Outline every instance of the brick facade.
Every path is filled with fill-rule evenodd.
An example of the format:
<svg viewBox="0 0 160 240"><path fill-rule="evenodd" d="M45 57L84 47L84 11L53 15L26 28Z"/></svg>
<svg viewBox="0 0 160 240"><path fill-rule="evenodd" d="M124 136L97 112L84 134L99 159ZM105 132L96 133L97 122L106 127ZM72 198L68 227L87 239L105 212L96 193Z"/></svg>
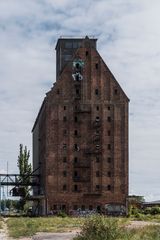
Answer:
<svg viewBox="0 0 160 240"><path fill-rule="evenodd" d="M113 204L126 205L126 199L128 195L128 99L118 83L106 65L93 44L93 40L86 38L81 40L81 46L73 51L71 57L57 75L57 80L53 87L47 94L33 128L33 162L34 168L40 167L41 183L41 189L34 194L42 194L45 196L46 208L46 213L60 209L67 211L79 209L105 209L106 204ZM66 39L59 39L60 43Z"/></svg>

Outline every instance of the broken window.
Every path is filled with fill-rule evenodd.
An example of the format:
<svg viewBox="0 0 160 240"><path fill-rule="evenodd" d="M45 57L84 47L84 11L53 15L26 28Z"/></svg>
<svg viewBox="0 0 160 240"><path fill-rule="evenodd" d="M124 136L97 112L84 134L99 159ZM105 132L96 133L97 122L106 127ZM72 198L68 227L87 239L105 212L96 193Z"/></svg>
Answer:
<svg viewBox="0 0 160 240"><path fill-rule="evenodd" d="M76 144L74 144L74 147L75 151L79 151L79 146Z"/></svg>
<svg viewBox="0 0 160 240"><path fill-rule="evenodd" d="M98 63L96 63L95 66L96 69L98 69Z"/></svg>
<svg viewBox="0 0 160 240"><path fill-rule="evenodd" d="M112 135L111 134L110 130L108 130L108 136Z"/></svg>
<svg viewBox="0 0 160 240"><path fill-rule="evenodd" d="M78 120L77 116L75 116L74 121L77 122L78 122Z"/></svg>
<svg viewBox="0 0 160 240"><path fill-rule="evenodd" d="M76 129L74 132L75 137L76 136L78 135L78 131Z"/></svg>
<svg viewBox="0 0 160 240"><path fill-rule="evenodd" d="M108 185L107 188L108 191L112 190L111 189L111 185Z"/></svg>
<svg viewBox="0 0 160 240"><path fill-rule="evenodd" d="M107 157L109 158L107 160L109 164L111 161L111 157Z"/></svg>
<svg viewBox="0 0 160 240"><path fill-rule="evenodd" d="M108 110L110 110L110 106L108 106Z"/></svg>
<svg viewBox="0 0 160 240"><path fill-rule="evenodd" d="M78 159L76 156L74 159L74 163L77 163Z"/></svg>
<svg viewBox="0 0 160 240"><path fill-rule="evenodd" d="M87 57L89 53L87 52L89 51L86 51L86 55Z"/></svg>
<svg viewBox="0 0 160 240"><path fill-rule="evenodd" d="M111 148L111 144L108 144L108 150L112 149Z"/></svg>
<svg viewBox="0 0 160 240"><path fill-rule="evenodd" d="M66 106L64 106L64 110L66 110Z"/></svg>
<svg viewBox="0 0 160 240"><path fill-rule="evenodd" d="M111 122L111 117L110 116L107 118L108 122Z"/></svg>
<svg viewBox="0 0 160 240"><path fill-rule="evenodd" d="M66 191L67 189L67 185L65 183L63 186L63 191Z"/></svg>
<svg viewBox="0 0 160 240"><path fill-rule="evenodd" d="M114 89L114 94L117 95L118 93L118 89Z"/></svg>
<svg viewBox="0 0 160 240"><path fill-rule="evenodd" d="M78 186L76 185L74 185L74 191L78 191Z"/></svg>

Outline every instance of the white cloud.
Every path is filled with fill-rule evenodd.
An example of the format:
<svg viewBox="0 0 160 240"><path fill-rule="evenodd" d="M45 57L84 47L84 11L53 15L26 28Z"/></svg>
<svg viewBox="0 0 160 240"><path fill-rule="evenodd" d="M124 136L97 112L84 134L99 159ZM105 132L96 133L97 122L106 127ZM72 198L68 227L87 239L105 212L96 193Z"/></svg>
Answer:
<svg viewBox="0 0 160 240"><path fill-rule="evenodd" d="M131 189L135 189L135 193L148 196L154 198L158 197L158 187L159 177L158 170L160 167L159 159L160 151L159 142L160 130L159 126L160 114L159 98L160 86L159 78L160 72L160 33L159 26L160 18L159 16L160 4L159 0L149 1L151 0L136 0L132 1L122 0L98 0L100 1L91 0L81 1L75 0L0 0L0 37L1 41L0 48L0 110L1 114L0 123L0 171L9 162L10 169L13 173L16 169L16 165L19 143L24 143L31 150L31 130L38 111L46 92L50 89L55 79L55 52L54 48L57 39L60 35L77 36L93 35L99 38L98 43L98 48L103 58L131 100L130 105L130 167L131 165L130 183Z"/></svg>

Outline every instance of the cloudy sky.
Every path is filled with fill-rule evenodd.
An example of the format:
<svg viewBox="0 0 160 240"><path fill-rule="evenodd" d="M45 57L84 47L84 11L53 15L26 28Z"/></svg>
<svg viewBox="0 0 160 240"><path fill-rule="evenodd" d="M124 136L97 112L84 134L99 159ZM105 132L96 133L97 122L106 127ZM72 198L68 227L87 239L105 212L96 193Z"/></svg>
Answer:
<svg viewBox="0 0 160 240"><path fill-rule="evenodd" d="M112 72L130 99L130 193L135 194L144 195L147 200L153 200L160 199L160 93L160 0L87 0L83 1L73 0L0 0L0 173L6 172L7 160L9 164L9 172L12 173L19 171L16 166L20 143L25 144L32 152L32 139L31 130L41 104L46 92L50 89L55 81L55 46L57 39L61 36L94 36L98 38L98 50Z"/></svg>

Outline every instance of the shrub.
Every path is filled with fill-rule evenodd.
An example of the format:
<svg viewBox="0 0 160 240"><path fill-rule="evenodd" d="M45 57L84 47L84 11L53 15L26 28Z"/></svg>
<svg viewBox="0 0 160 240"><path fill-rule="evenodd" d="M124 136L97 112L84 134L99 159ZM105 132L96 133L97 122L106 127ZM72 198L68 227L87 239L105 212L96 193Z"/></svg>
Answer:
<svg viewBox="0 0 160 240"><path fill-rule="evenodd" d="M113 218L107 218L103 216L97 215L95 215L88 218L87 218L82 228L82 230L80 234L75 238L73 239L78 240L117 240L120 235L121 230L120 229L118 225L118 220L117 220Z"/></svg>

